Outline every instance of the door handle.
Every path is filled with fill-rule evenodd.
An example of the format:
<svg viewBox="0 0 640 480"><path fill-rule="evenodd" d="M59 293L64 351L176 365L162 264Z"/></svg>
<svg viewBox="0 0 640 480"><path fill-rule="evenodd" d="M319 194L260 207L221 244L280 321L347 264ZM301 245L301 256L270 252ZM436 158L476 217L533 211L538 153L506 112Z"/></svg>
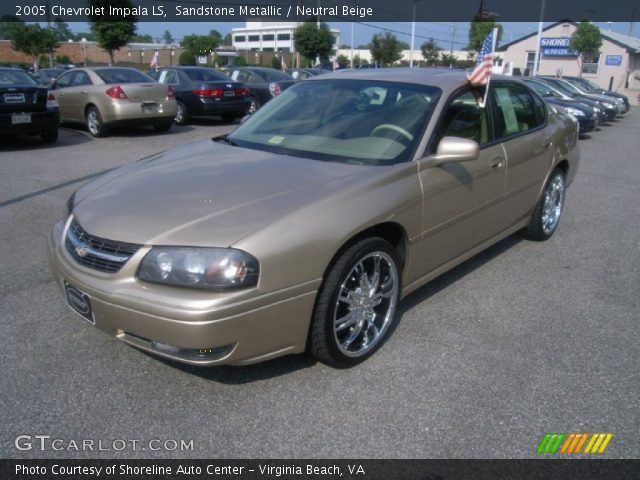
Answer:
<svg viewBox="0 0 640 480"><path fill-rule="evenodd" d="M543 148L545 148L546 149L550 147L552 143L552 141L551 139L547 139L544 141Z"/></svg>
<svg viewBox="0 0 640 480"><path fill-rule="evenodd" d="M489 162L489 166L492 168L501 168L504 164L504 158L502 157L495 157Z"/></svg>

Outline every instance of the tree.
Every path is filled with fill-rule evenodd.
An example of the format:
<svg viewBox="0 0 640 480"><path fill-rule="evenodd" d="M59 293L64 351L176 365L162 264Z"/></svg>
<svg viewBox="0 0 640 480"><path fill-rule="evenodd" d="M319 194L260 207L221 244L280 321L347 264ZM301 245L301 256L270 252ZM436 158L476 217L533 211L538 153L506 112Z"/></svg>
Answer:
<svg viewBox="0 0 640 480"><path fill-rule="evenodd" d="M69 25L60 18L56 18L54 21L53 30L55 34L58 41L61 42L66 42L70 40L75 40L75 36L71 30L70 31Z"/></svg>
<svg viewBox="0 0 640 480"><path fill-rule="evenodd" d="M398 43L402 50L410 50L411 48L410 44L404 41L398 40Z"/></svg>
<svg viewBox="0 0 640 480"><path fill-rule="evenodd" d="M422 54L428 65L430 64L433 65L437 62L440 55L441 48L436 43L432 37L429 41L425 41L421 46Z"/></svg>
<svg viewBox="0 0 640 480"><path fill-rule="evenodd" d="M179 65L187 66L191 66L196 65L196 59L195 55L191 52L187 50L186 50L180 54L179 59Z"/></svg>
<svg viewBox="0 0 640 480"><path fill-rule="evenodd" d="M503 27L499 23L495 22L495 18L491 16L486 16L476 15L470 25L469 34L469 42L467 48L472 51L479 52L485 39L494 28L498 28L498 38L495 40L497 45L502 36Z"/></svg>
<svg viewBox="0 0 640 480"><path fill-rule="evenodd" d="M380 33L373 36L370 49L371 54L374 61L381 66L390 65L402 58L402 48L396 37L391 32L387 32L384 34Z"/></svg>
<svg viewBox="0 0 640 480"><path fill-rule="evenodd" d="M441 59L440 61L443 66L454 67L455 67L457 63L457 59L455 55L447 53L442 53L441 55Z"/></svg>
<svg viewBox="0 0 640 480"><path fill-rule="evenodd" d="M346 68L351 65L350 64L350 59L345 55L339 55L336 60L340 68Z"/></svg>
<svg viewBox="0 0 640 480"><path fill-rule="evenodd" d="M308 21L299 26L294 33L294 43L296 51L305 57L313 60L319 57L322 63L327 62L331 54L335 40L327 24L322 22L319 29L316 21Z"/></svg>
<svg viewBox="0 0 640 480"><path fill-rule="evenodd" d="M217 42L216 46L223 44L224 39L222 35L218 30L214 29L210 30L209 35L210 36L216 40Z"/></svg>
<svg viewBox="0 0 640 480"><path fill-rule="evenodd" d="M280 70L282 69L282 65L281 61L278 57L274 56L271 61L271 67L275 69Z"/></svg>
<svg viewBox="0 0 640 480"><path fill-rule="evenodd" d="M94 34L99 46L108 52L110 65L115 64L114 52L125 46L136 33L136 24L137 20L134 14L125 17L121 16L115 16L89 15L91 26L91 30ZM90 6L108 12L111 7L116 7L133 10L133 4L128 0L90 0Z"/></svg>
<svg viewBox="0 0 640 480"><path fill-rule="evenodd" d="M227 33L224 37L223 40L222 45L227 46L232 46L232 37L231 33Z"/></svg>
<svg viewBox="0 0 640 480"><path fill-rule="evenodd" d="M3 15L0 19L0 40L11 40L11 36L9 32L10 32L12 26L18 23L22 23L22 20L12 15Z"/></svg>
<svg viewBox="0 0 640 480"><path fill-rule="evenodd" d="M368 64L368 62L366 59L362 59L359 54L357 54L355 55L354 56L353 62L354 66L355 66L363 64Z"/></svg>
<svg viewBox="0 0 640 480"><path fill-rule="evenodd" d="M186 50L190 52L195 56L207 55L213 52L213 51L219 44L218 39L210 35L202 35L192 34L184 37L180 45Z"/></svg>
<svg viewBox="0 0 640 480"><path fill-rule="evenodd" d="M576 31L571 36L569 47L572 50L579 52L578 60L580 68L580 76L582 76L583 70L583 66L585 62L585 58L593 58L597 56L602 45L602 36L598 27L587 21L583 21L579 23Z"/></svg>
<svg viewBox="0 0 640 480"><path fill-rule="evenodd" d="M165 30L162 37L165 44L172 44L174 40L170 31L169 30Z"/></svg>
<svg viewBox="0 0 640 480"><path fill-rule="evenodd" d="M24 53L32 58L34 66L37 66L41 55L53 52L59 45L56 35L53 29L49 28L43 28L38 24L27 24L20 22L16 22L11 25L8 32L12 47L15 50Z"/></svg>

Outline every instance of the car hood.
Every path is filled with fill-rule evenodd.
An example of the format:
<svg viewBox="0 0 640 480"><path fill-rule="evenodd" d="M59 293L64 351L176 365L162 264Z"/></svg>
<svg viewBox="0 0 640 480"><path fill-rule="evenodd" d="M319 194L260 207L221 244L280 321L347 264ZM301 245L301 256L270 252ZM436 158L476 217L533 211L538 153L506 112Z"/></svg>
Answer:
<svg viewBox="0 0 640 480"><path fill-rule="evenodd" d="M146 245L228 246L301 206L325 197L337 189L369 177L384 168L319 161L229 146L205 140L143 159L110 172L87 184L76 192L74 212L75 218L88 233L102 238Z"/></svg>

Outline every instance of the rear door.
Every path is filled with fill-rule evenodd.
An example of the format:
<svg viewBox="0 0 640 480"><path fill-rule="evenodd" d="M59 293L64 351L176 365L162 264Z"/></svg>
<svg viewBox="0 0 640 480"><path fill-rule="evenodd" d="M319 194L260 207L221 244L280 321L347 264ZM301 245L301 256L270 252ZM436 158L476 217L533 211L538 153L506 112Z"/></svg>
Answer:
<svg viewBox="0 0 640 480"><path fill-rule="evenodd" d="M74 70L69 73L69 82L67 86L60 90L64 95L65 113L65 117L75 121L84 121L84 106L86 105L89 91L93 84L88 74L82 70Z"/></svg>
<svg viewBox="0 0 640 480"><path fill-rule="evenodd" d="M548 128L547 113L545 103L525 86L516 82L496 81L491 84L491 99L494 104L496 135L497 139L502 141L506 153L507 165L507 173L505 191L505 208L501 213L509 223L514 223L530 215L537 201L543 182L552 162L553 151L552 136Z"/></svg>

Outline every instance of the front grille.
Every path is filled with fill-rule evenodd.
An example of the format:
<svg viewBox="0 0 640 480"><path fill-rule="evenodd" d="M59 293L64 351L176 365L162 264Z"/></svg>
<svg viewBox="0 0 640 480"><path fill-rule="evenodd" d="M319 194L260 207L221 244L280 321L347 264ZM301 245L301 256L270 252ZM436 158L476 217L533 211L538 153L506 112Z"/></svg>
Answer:
<svg viewBox="0 0 640 480"><path fill-rule="evenodd" d="M94 236L88 233L73 219L68 229L65 241L66 248L70 255L80 264L93 269L109 273L113 273L118 272L131 256L137 252L141 246L140 245L109 240Z"/></svg>

